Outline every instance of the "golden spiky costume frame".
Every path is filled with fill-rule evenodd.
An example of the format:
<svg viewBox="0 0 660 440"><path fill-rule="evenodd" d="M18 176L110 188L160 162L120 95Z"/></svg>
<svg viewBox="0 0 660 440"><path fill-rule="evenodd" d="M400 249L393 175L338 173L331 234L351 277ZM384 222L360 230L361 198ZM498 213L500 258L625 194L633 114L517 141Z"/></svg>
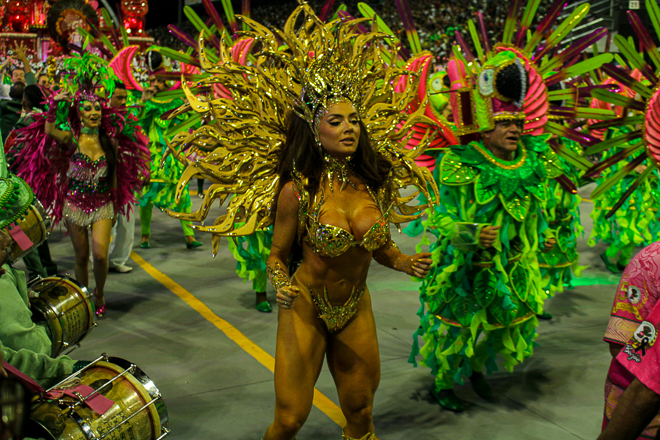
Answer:
<svg viewBox="0 0 660 440"><path fill-rule="evenodd" d="M213 254L217 253L220 236L245 236L272 224L271 213L280 183L276 169L285 141L287 115L292 110L308 122L315 133L315 120L331 100L350 101L356 108L369 133L372 145L392 163L391 193L383 196L395 204L389 220L397 225L420 217L428 205L408 206L418 193L402 198L398 190L413 184L431 201L438 200L438 190L430 172L425 168L418 168L414 160L429 144L428 136L436 124L420 111L409 114L405 111L417 97L418 78L414 73L385 63L381 48L388 35L374 32L358 34L355 26L370 19L323 23L304 2L291 14L283 30L271 30L246 17L239 17L249 28L236 43L220 42L217 64L210 63L205 49L200 49L200 63L210 77L196 83L195 87L212 87L218 84L230 91L231 98L198 98L184 85L189 105L182 107L178 112L195 111L207 123L190 134L180 132L168 146L179 160L189 163L179 183L177 197L192 178L204 178L212 182L199 210L191 214L168 212L172 217L199 222L205 219L213 202L219 199L222 205L229 197L227 212L216 219L213 226L193 226L213 234ZM419 122L429 126L427 134L413 151L401 147L413 133L410 128ZM250 54L251 63L238 63L231 53L239 43L242 50L261 49L258 53ZM409 83L403 92L396 92L395 86L402 76ZM200 158L195 161L187 159L193 153ZM202 33L199 48L205 48Z"/></svg>

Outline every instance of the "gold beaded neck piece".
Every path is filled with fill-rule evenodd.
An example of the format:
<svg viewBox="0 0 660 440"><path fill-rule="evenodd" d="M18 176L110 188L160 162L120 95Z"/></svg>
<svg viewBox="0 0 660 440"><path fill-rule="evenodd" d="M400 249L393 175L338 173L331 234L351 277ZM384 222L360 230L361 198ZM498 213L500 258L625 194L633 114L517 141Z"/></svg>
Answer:
<svg viewBox="0 0 660 440"><path fill-rule="evenodd" d="M352 171L352 165L351 161L352 155L342 159L337 158L324 152L323 163L323 175L327 177L329 184L330 191L334 194L333 184L335 176L336 176L340 184L340 192L343 191L347 184L351 185L353 188L358 189L354 183L350 180L349 171Z"/></svg>

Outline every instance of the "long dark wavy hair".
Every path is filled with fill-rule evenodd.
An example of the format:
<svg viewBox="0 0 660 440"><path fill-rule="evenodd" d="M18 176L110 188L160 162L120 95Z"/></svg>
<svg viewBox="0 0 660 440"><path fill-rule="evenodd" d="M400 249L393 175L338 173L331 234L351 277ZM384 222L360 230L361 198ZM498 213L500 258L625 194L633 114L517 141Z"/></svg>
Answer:
<svg viewBox="0 0 660 440"><path fill-rule="evenodd" d="M313 198L321 183L323 163L323 157L314 135L308 123L291 110L287 118L287 129L285 145L277 167L277 171L280 177L280 182L272 211L273 224L275 220L280 191L292 178L294 170L306 178L308 183L306 189ZM361 178L367 186L376 191L388 184L388 178L392 165L382 154L377 152L372 146L368 132L364 123L359 120L360 134L357 149L351 159L353 172ZM302 260L302 248L299 243L295 241L288 261L290 273L294 273L297 266Z"/></svg>

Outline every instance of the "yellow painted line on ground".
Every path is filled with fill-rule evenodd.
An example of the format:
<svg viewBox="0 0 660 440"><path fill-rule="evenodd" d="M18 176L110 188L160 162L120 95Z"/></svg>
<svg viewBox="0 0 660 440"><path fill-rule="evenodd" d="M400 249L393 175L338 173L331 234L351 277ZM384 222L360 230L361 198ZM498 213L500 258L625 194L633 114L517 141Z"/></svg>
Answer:
<svg viewBox="0 0 660 440"><path fill-rule="evenodd" d="M140 256L134 252L131 252L131 257L142 269L167 288L220 330L230 339L260 363L274 373L275 359L230 324L215 314L201 301L166 275L147 262ZM320 410L341 427L346 426L346 421L340 408L332 401L315 388L314 395L313 404Z"/></svg>
<svg viewBox="0 0 660 440"><path fill-rule="evenodd" d="M582 200L587 202L589 203L593 203L593 200L585 198L582 198Z"/></svg>

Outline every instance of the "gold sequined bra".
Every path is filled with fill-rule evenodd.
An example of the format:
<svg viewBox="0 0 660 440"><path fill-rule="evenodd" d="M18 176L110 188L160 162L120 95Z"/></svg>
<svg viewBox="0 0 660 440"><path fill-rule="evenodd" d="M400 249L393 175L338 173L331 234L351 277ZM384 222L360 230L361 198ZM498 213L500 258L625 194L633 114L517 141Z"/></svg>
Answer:
<svg viewBox="0 0 660 440"><path fill-rule="evenodd" d="M308 214L306 224L307 234L305 239L307 243L313 251L323 257L335 258L348 251L351 247L360 246L369 252L373 252L386 244L389 239L389 223L388 216L392 206L388 209L364 235L362 241L357 241L351 232L337 226L322 223L319 221L320 213L324 198L324 191L322 188L319 202L310 214Z"/></svg>

